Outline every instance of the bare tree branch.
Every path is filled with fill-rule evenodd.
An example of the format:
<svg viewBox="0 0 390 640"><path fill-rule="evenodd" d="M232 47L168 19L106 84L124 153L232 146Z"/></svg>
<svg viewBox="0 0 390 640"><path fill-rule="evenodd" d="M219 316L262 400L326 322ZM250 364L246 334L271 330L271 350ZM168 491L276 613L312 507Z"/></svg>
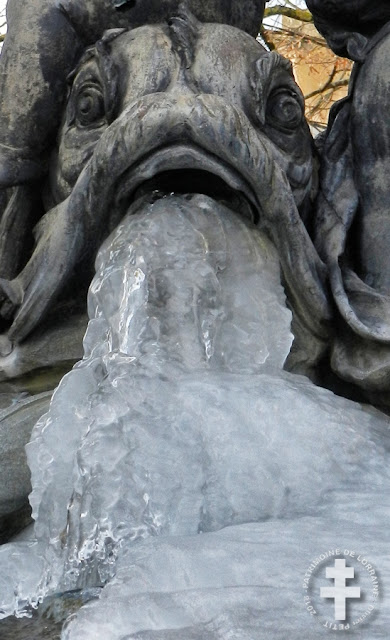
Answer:
<svg viewBox="0 0 390 640"><path fill-rule="evenodd" d="M301 9L297 7L291 7L280 5L276 5L265 9L264 17L267 18L274 16L284 16L303 22L313 23L312 15L310 11Z"/></svg>
<svg viewBox="0 0 390 640"><path fill-rule="evenodd" d="M346 87L348 87L349 83L349 79L344 79L332 83L328 83L328 84L325 89L323 88L318 89L313 91L305 96L305 99L309 99L316 96L316 95L324 93L327 89L331 89L333 93L334 92L341 88Z"/></svg>
<svg viewBox="0 0 390 640"><path fill-rule="evenodd" d="M329 49L325 40L315 29L310 12L302 8L302 3L297 0L280 0L272 6L268 6L272 0L268 0L265 13L266 17L275 17L274 25L262 29L261 34L262 38L270 50L275 49L283 55L292 61L295 75L305 95L306 107L306 116L310 124L318 129L326 126L330 109L333 103L346 95L351 68L351 64L348 60L336 57Z"/></svg>
<svg viewBox="0 0 390 640"><path fill-rule="evenodd" d="M329 48L324 38L318 34L316 35L310 35L302 33L299 38L304 41L308 41L308 42L317 44L327 49ZM278 27L274 29L279 33L292 37L297 37L297 29L282 27Z"/></svg>

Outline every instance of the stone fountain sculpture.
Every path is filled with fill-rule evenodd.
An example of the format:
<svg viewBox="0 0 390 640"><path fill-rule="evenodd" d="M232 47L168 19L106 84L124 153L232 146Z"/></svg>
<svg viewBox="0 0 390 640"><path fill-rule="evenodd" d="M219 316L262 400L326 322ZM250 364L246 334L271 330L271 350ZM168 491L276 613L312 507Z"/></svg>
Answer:
<svg viewBox="0 0 390 640"><path fill-rule="evenodd" d="M266 50L254 39L264 6L254 2L147 2L91 2L87 15L71 2L42 11L33 1L17 16L12 12L4 68L31 64L32 87L40 87L40 98L23 106L23 128L3 109L10 144L3 144L1 180L9 189L3 197L1 273L2 369L6 378L19 386L22 373L82 359L62 380L45 415L35 425L27 451L32 480L33 533L0 548L0 610L3 617L29 614L40 602L75 591L88 603L64 625L62 638L224 639L323 637L331 604L300 588L312 559L332 548L366 554L386 585L390 575L387 561L389 490L389 424L385 414L334 395L293 370L357 399L367 392L386 405L385 374L373 374L372 363L386 360L386 296L373 276L376 259L352 227L353 216L371 219L363 197L357 215L356 140L333 124L324 144L318 189L318 155L304 117L303 99L287 60ZM360 586L367 596L349 607L355 637L364 638L368 622L373 638L386 638L390 608L369 595L369 574L362 573ZM50 400L50 389L33 400L23 398L3 415L11 433L21 422L27 432ZM33 47L42 54L43 43L51 43L38 70L15 45L24 20L33 16L40 29ZM88 292L88 322L82 353L80 333L87 324L82 305L96 252L95 273ZM53 35L60 24L71 38L57 46ZM48 81L54 60L60 72L55 92ZM380 615L362 621L368 605ZM332 154L334 130L342 147ZM3 512L16 511L11 499ZM33 155L34 137L41 142Z"/></svg>

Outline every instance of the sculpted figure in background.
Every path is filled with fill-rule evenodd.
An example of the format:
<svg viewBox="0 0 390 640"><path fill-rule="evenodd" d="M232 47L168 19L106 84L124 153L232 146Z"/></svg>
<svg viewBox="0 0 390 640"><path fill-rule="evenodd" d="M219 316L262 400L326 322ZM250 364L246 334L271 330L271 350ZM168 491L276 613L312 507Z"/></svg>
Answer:
<svg viewBox="0 0 390 640"><path fill-rule="evenodd" d="M388 405L388 392L390 380L390 228L389 220L390 184L390 128L387 114L390 103L390 6L387 0L352 0L348 2L313 0L307 0L307 5L313 13L316 25L336 54L347 57L355 62L347 98L333 106L322 149L320 189L315 220L315 244L321 257L327 265L332 293L340 316L337 333L331 347L331 362L333 370L341 377L363 388L373 403Z"/></svg>

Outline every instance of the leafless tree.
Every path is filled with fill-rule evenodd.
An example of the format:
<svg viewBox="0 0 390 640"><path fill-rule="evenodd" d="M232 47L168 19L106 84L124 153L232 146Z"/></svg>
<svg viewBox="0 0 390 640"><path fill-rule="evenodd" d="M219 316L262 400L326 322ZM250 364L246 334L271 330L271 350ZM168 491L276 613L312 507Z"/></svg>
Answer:
<svg viewBox="0 0 390 640"><path fill-rule="evenodd" d="M317 129L323 128L327 122L330 108L335 101L341 98L346 94L352 65L350 61L336 56L329 49L324 39L315 29L312 16L302 0L268 0L265 12L265 23L261 30L261 37L270 49L275 49L292 61L297 80L304 92L306 101L306 114L310 124Z"/></svg>

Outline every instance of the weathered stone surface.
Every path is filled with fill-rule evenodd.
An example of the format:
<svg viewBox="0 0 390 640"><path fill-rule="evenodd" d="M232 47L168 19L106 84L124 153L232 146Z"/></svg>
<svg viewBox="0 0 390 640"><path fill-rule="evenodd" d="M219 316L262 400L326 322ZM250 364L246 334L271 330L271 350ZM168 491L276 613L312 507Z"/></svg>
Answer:
<svg viewBox="0 0 390 640"><path fill-rule="evenodd" d="M47 411L53 390L62 378L82 356L82 341L86 326L86 315L56 315L43 330L36 331L29 341L22 343L8 356L0 358L0 543L5 542L30 521L30 509L27 497L31 490L30 475L24 449L25 445L29 442L32 429L36 421Z"/></svg>
<svg viewBox="0 0 390 640"><path fill-rule="evenodd" d="M16 533L16 528L20 525L27 524L29 515L28 496L31 490L30 475L25 452L25 445L29 442L33 426L36 422L48 409L52 393L49 391L30 397L18 399L13 406L1 411L0 416L0 542L6 541L11 533Z"/></svg>
<svg viewBox="0 0 390 640"><path fill-rule="evenodd" d="M214 22L232 25L249 33L254 36L258 34L263 16L265 0L251 0L237 3L233 0L210 0L206 3L202 0L187 0L186 5L199 20L210 23ZM145 24L155 24L167 21L178 13L179 5L184 3L180 0L125 0L109 0L114 7L120 8L128 21L133 28ZM77 15L78 8L74 8L75 2L68 0L69 13ZM93 11L99 12L98 3L94 3Z"/></svg>
<svg viewBox="0 0 390 640"><path fill-rule="evenodd" d="M307 6L313 13L316 26L321 33L325 36L329 44L337 54L355 59L359 58L359 51L364 43L364 39L369 39L379 31L390 19L390 7L387 0L349 0L345 1L335 0L307 0Z"/></svg>
<svg viewBox="0 0 390 640"><path fill-rule="evenodd" d="M7 355L0 357L0 398L4 384L8 381L15 388L20 387L29 389L33 393L40 392L40 375L45 378L45 385L49 384L52 390L61 378L82 356L82 342L87 324L86 314L77 313L72 315L72 308L66 307L61 309L56 318L50 317L41 329L31 335L29 340L21 343ZM24 377L28 375L28 381Z"/></svg>

